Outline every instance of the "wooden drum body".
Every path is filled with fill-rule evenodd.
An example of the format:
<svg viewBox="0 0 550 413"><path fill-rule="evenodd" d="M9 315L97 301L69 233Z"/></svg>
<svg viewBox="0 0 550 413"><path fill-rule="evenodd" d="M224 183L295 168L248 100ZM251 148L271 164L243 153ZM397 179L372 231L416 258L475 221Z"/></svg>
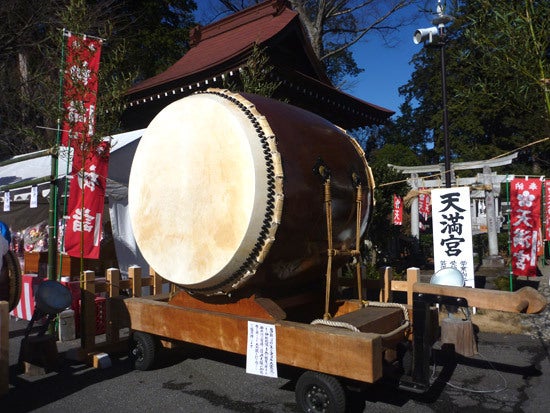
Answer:
<svg viewBox="0 0 550 413"><path fill-rule="evenodd" d="M129 185L129 210L135 238L145 259L158 274L192 292L208 295L229 293L237 289L260 289L262 293L280 291L324 276L327 262L327 232L324 182L318 171L330 171L334 250L355 248L357 199L356 182L362 186L361 233L365 231L373 203L372 192L374 184L363 153L357 143L340 129L317 115L281 102L259 96L212 89L177 101L163 109L153 120L142 137L133 161Z"/></svg>

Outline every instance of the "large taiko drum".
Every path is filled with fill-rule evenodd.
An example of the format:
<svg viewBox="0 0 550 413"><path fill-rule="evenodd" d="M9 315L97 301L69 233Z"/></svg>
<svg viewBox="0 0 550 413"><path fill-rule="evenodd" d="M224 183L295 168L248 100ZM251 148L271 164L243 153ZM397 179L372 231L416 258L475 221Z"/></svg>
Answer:
<svg viewBox="0 0 550 413"><path fill-rule="evenodd" d="M238 289L254 288L268 294L323 277L326 272L327 252L326 195L324 181L330 171L333 249L351 249L355 245L357 221L357 186L361 186L360 232L365 231L373 203L372 192L374 184L363 152L357 143L342 130L321 117L293 106L260 96L211 89L206 92L186 97L167 106L152 120L140 141L132 165L129 184L129 211L134 234L140 250L151 267L164 278L192 292L206 295L226 294Z"/></svg>

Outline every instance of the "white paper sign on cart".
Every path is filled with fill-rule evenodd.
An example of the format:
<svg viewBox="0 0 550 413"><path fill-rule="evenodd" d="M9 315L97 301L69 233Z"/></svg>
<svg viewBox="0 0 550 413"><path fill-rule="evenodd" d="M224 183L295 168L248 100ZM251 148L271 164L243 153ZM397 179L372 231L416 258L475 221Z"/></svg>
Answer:
<svg viewBox="0 0 550 413"><path fill-rule="evenodd" d="M276 335L275 325L248 321L247 357L246 358L246 372L252 374L277 378L277 373Z"/></svg>

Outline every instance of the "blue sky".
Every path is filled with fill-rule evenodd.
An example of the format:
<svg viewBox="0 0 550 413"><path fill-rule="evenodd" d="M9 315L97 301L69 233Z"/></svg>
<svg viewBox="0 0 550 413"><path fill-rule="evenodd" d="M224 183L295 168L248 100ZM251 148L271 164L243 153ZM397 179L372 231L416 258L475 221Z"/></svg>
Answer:
<svg viewBox="0 0 550 413"><path fill-rule="evenodd" d="M361 99L397 112L404 99L398 92L398 88L406 83L410 78L413 68L410 62L413 55L419 51L421 45L415 45L412 40L414 30L419 27L427 26L426 22L421 22L420 26L408 26L401 29L396 34L396 43L394 47L390 47L384 44L383 40L376 37L371 38L367 43L361 43L353 48L353 54L358 66L365 70L354 81L353 87L345 91Z"/></svg>

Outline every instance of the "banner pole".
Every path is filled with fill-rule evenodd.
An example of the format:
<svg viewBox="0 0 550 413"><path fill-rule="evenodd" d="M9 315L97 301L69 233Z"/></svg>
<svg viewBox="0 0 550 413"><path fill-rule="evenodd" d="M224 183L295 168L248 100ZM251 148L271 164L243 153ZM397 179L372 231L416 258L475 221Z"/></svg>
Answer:
<svg viewBox="0 0 550 413"><path fill-rule="evenodd" d="M506 197L509 208L508 213L509 231L508 243L509 265L509 289L511 293L513 290L513 277L511 248L512 238L512 222L511 224L512 217L511 212L510 189L510 182L507 175L506 180Z"/></svg>
<svg viewBox="0 0 550 413"><path fill-rule="evenodd" d="M62 100L64 71L63 69L64 59L64 36L65 28L62 32L60 69L59 74L58 112L57 123L56 142L51 154L51 180L50 187L49 208L48 259L47 278L50 280L55 280L57 276L57 240L58 232L57 223L58 201L58 190L57 186L58 174L58 161L61 131Z"/></svg>

